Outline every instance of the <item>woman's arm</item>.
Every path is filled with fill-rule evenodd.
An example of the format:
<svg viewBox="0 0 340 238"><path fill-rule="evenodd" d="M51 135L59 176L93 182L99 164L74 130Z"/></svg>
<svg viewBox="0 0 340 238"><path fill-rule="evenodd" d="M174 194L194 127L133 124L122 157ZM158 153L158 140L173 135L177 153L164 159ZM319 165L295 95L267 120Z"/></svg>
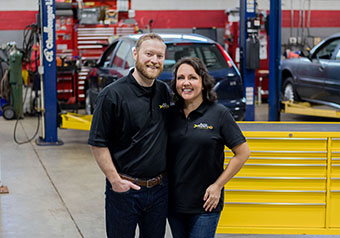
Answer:
<svg viewBox="0 0 340 238"><path fill-rule="evenodd" d="M205 202L203 208L207 211L212 211L218 204L220 197L221 190L224 186L233 176L237 174L249 157L250 155L250 151L247 142L245 142L232 148L234 155L231 159L227 166L227 167L214 183L208 187L205 194L203 198Z"/></svg>

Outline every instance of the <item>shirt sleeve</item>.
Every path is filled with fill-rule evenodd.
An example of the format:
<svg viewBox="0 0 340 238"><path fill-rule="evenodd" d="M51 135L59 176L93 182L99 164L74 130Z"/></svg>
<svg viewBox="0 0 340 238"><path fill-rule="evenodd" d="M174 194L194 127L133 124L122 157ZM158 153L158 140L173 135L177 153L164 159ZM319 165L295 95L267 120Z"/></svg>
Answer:
<svg viewBox="0 0 340 238"><path fill-rule="evenodd" d="M230 149L245 142L246 142L246 140L239 127L235 121L231 114L228 110L226 110L221 118L221 134L226 146Z"/></svg>
<svg viewBox="0 0 340 238"><path fill-rule="evenodd" d="M113 99L112 93L108 90L103 90L98 95L93 115L90 132L88 142L88 144L95 146L102 147L108 147L109 141L113 134L113 129L114 131L113 125L115 125L115 115L114 111L116 107L116 104Z"/></svg>

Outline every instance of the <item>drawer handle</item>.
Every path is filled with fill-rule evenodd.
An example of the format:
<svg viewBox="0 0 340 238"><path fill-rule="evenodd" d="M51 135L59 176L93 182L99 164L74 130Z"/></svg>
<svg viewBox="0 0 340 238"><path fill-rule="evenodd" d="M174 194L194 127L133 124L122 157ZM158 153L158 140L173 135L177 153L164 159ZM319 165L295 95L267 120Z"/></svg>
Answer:
<svg viewBox="0 0 340 238"><path fill-rule="evenodd" d="M317 160L325 161L328 159L326 158L304 158L288 157L249 157L250 160L256 160L254 159L259 160L312 160L319 161ZM225 156L225 159L230 159L233 157ZM334 160L340 160L340 159L331 159Z"/></svg>
<svg viewBox="0 0 340 238"><path fill-rule="evenodd" d="M266 150L261 150L257 151L259 150L254 151L256 150L251 150L251 153L278 153L282 154L291 153L306 154L313 153L311 154L316 153L318 154L323 153L327 153L327 151L286 151L270 150L272 151ZM231 150L224 150L224 152L231 152Z"/></svg>
<svg viewBox="0 0 340 238"><path fill-rule="evenodd" d="M325 141L328 139L326 138L287 138L281 137L283 138L274 137L270 137L272 138L268 137L264 138L258 137L247 137L247 140L300 140L305 141L303 140L314 141Z"/></svg>
<svg viewBox="0 0 340 238"><path fill-rule="evenodd" d="M262 179L279 180L326 180L326 178L324 177L243 177L235 176L234 179ZM340 179L340 178L330 178L333 179Z"/></svg>
<svg viewBox="0 0 340 238"><path fill-rule="evenodd" d="M256 190L238 189L224 189L225 192L266 192L289 193L326 193L326 191L316 190Z"/></svg>
<svg viewBox="0 0 340 238"><path fill-rule="evenodd" d="M285 205L302 206L324 206L327 204L325 203L270 203L252 202L226 202L223 204L238 205Z"/></svg>
<svg viewBox="0 0 340 238"><path fill-rule="evenodd" d="M324 164L246 164L248 163L244 164L244 166L270 166L283 167L281 166L286 167L325 167L328 165ZM224 165L226 165L229 163L224 163ZM336 166L340 166L340 165L336 165Z"/></svg>

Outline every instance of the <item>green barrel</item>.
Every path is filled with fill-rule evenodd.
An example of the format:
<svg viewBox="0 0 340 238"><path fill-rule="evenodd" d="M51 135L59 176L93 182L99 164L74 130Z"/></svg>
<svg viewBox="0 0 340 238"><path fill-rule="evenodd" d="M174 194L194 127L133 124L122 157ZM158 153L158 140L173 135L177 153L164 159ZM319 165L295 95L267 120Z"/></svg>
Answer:
<svg viewBox="0 0 340 238"><path fill-rule="evenodd" d="M17 50L14 45L14 49L10 52L9 61L10 75L9 81L11 89L11 104L14 108L16 116L16 118L23 118L23 91L22 86L23 88L22 71L22 53L18 50Z"/></svg>

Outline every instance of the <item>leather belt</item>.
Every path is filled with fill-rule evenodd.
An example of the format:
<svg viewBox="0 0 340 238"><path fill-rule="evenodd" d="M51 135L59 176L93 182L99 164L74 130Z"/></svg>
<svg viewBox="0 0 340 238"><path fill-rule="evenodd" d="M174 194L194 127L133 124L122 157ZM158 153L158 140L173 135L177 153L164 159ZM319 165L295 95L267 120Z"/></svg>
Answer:
<svg viewBox="0 0 340 238"><path fill-rule="evenodd" d="M129 181L137 185L142 186L149 188L151 188L157 185L159 185L166 176L166 174L164 171L163 173L153 178L149 179L142 179L131 177L127 175L121 174L119 174L121 178Z"/></svg>

